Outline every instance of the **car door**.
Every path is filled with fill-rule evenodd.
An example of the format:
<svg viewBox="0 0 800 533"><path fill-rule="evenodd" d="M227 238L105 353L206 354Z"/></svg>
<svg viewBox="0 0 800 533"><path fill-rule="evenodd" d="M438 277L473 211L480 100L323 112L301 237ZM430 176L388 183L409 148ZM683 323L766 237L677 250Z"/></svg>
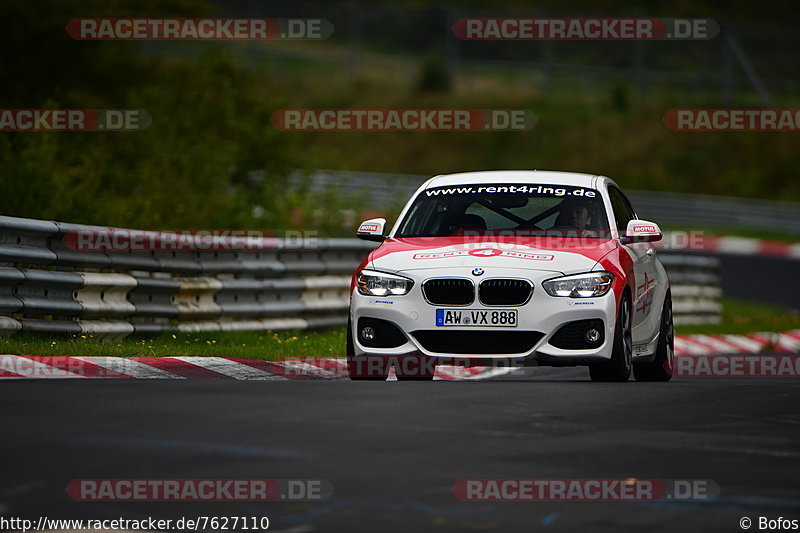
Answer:
<svg viewBox="0 0 800 533"><path fill-rule="evenodd" d="M652 318L654 297L656 293L657 277L655 254L655 250L651 242L622 244L622 246L630 255L633 261L634 271L633 296L633 326L632 335L634 345L649 342L655 334L654 327L658 326L658 320ZM628 221L638 218L630 202L618 188L612 185L608 190L616 226L622 236L626 233Z"/></svg>

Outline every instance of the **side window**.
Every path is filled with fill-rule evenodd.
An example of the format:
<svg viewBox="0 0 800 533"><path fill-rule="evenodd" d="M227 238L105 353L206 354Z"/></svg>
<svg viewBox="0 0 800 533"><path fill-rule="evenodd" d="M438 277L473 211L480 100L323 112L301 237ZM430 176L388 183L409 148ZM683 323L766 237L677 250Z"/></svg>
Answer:
<svg viewBox="0 0 800 533"><path fill-rule="evenodd" d="M609 195L611 202L617 229L621 231L625 231L629 221L635 218L634 212L629 202L619 190L614 187L609 187Z"/></svg>
<svg viewBox="0 0 800 533"><path fill-rule="evenodd" d="M638 216L633 208L631 203L625 194L618 190L619 195L621 196L622 200L627 208L628 212L630 213L631 219L636 219L639 217Z"/></svg>

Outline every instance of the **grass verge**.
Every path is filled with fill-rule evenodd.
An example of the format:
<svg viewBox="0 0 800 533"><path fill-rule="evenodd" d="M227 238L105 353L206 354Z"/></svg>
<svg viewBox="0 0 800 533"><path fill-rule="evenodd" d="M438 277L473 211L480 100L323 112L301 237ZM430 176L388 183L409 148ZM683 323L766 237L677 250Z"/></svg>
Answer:
<svg viewBox="0 0 800 533"><path fill-rule="evenodd" d="M676 334L738 334L758 332L777 332L800 328L800 314L788 308L774 305L723 298L721 302L723 307L721 324L710 325L675 326Z"/></svg>
<svg viewBox="0 0 800 533"><path fill-rule="evenodd" d="M241 332L168 333L149 339L129 339L117 342L104 342L94 337L59 338L21 333L13 336L0 338L0 353L7 354L75 356L119 356L128 357L211 356L269 360L309 358L343 357L345 352L345 328L337 328L323 331Z"/></svg>
<svg viewBox="0 0 800 533"><path fill-rule="evenodd" d="M321 331L246 332L166 333L151 339L129 339L118 342L105 342L93 337L57 338L23 333L8 337L0 337L0 354L80 356L164 357L175 356L209 356L272 360L311 358L343 357L345 353L345 328L335 328ZM714 325L676 326L676 334L739 334L755 332L775 332L800 328L800 314L779 306L728 299L723 299L722 323Z"/></svg>

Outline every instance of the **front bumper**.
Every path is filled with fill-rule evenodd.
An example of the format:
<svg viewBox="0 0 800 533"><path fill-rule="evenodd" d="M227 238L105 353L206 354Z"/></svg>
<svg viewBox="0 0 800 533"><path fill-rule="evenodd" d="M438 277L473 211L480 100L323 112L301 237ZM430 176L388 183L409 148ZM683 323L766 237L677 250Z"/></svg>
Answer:
<svg viewBox="0 0 800 533"><path fill-rule="evenodd" d="M380 297L363 296L354 289L351 301L350 314L355 356L384 356L388 358L415 355L424 355L442 364L481 365L548 366L565 366L587 364L610 360L613 341L616 312L616 302L612 291L602 297L577 299L549 296L542 287L541 282L558 275L551 271L533 271L525 269L492 269L491 274L478 278L471 275L471 268L441 270L407 271L400 273L416 281L410 292L402 296ZM526 304L519 306L486 306L478 300L463 308L483 310L502 310L515 309L519 312L517 327L485 326L436 326L436 309L456 309L458 306L432 305L422 295L422 282L433 277L457 277L479 281L484 278L526 278L534 284L533 295ZM603 343L593 349L563 349L550 344L554 335L564 325L577 320L602 319ZM378 348L365 346L359 337L358 322L363 316L387 321L395 325L405 337L405 343L391 348ZM491 353L461 353L455 349L447 349L447 343L437 342L434 351L424 337L443 337L434 332L449 332L457 338L471 335L476 339L483 332L488 334L485 339L492 343ZM526 343L515 340L522 335L530 341L525 349L519 348ZM470 339L459 339L463 347ZM534 336L525 334L537 333L536 340L529 340Z"/></svg>

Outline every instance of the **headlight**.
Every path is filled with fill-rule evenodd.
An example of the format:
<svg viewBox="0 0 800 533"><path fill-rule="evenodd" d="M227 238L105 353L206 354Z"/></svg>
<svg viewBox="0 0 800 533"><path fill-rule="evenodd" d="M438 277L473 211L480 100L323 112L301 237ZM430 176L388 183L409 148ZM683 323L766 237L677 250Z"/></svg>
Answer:
<svg viewBox="0 0 800 533"><path fill-rule="evenodd" d="M403 295L409 292L413 284L412 280L404 277L375 271L363 270L357 275L357 287L360 294L370 296L388 296Z"/></svg>
<svg viewBox="0 0 800 533"><path fill-rule="evenodd" d="M583 298L603 296L609 291L614 280L614 276L610 272L601 271L589 273L574 275L550 279L543 282L543 287L546 292L552 296L562 297Z"/></svg>

